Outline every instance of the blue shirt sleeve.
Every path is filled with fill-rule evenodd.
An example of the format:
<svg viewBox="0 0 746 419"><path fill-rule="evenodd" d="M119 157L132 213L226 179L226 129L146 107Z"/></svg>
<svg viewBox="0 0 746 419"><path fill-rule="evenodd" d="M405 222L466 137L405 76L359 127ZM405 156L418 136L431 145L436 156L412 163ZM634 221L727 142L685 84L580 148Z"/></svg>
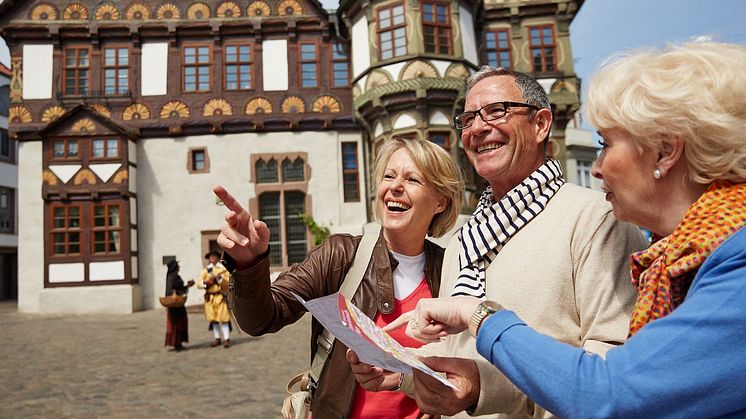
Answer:
<svg viewBox="0 0 746 419"><path fill-rule="evenodd" d="M648 324L623 345L609 350L605 359L539 333L527 326L511 311L502 311L487 318L480 329L476 344L480 354L495 365L531 399L554 414L564 418L611 417L636 417L641 418L739 416L746 415L746 229L742 229L723 244L706 260L695 278L684 303L669 315Z"/></svg>

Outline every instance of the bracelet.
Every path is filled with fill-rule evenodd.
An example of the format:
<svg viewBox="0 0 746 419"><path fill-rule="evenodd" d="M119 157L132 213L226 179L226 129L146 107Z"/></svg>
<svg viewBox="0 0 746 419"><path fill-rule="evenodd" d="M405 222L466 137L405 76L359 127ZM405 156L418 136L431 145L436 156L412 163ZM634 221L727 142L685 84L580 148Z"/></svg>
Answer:
<svg viewBox="0 0 746 419"><path fill-rule="evenodd" d="M400 390L403 383L404 377L404 373L400 373L400 378L398 384L393 388L388 391L398 391Z"/></svg>

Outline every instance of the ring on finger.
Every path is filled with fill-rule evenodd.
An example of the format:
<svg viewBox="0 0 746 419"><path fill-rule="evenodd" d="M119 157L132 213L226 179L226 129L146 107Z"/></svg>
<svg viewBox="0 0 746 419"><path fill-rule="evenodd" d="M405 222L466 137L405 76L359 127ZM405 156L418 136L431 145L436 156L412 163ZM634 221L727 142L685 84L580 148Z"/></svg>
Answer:
<svg viewBox="0 0 746 419"><path fill-rule="evenodd" d="M413 318L410 323L410 327L413 329L418 329L418 322L417 318Z"/></svg>

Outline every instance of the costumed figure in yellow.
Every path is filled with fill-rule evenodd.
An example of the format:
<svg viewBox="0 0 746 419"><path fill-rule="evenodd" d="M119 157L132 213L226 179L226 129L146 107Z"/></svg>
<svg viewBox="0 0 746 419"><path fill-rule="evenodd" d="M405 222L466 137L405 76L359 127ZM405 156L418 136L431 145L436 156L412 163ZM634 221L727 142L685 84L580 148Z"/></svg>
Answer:
<svg viewBox="0 0 746 419"><path fill-rule="evenodd" d="M221 331L222 333L223 345L226 349L231 346L230 337L230 333L232 329L228 304L226 297L228 290L230 275L226 269L220 262L220 254L214 251L205 254L205 258L209 260L209 264L202 271L200 275L199 288L205 289L205 315L214 336L214 340L211 345L214 347L221 345Z"/></svg>

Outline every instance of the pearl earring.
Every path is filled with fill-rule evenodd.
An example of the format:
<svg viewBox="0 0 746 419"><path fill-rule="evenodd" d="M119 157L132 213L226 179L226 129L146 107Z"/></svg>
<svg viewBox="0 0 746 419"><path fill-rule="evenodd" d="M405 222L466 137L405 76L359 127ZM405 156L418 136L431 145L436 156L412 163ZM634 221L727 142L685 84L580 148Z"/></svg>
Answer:
<svg viewBox="0 0 746 419"><path fill-rule="evenodd" d="M654 178L658 180L659 179L661 179L662 175L661 171L660 170L656 168L653 173Z"/></svg>

